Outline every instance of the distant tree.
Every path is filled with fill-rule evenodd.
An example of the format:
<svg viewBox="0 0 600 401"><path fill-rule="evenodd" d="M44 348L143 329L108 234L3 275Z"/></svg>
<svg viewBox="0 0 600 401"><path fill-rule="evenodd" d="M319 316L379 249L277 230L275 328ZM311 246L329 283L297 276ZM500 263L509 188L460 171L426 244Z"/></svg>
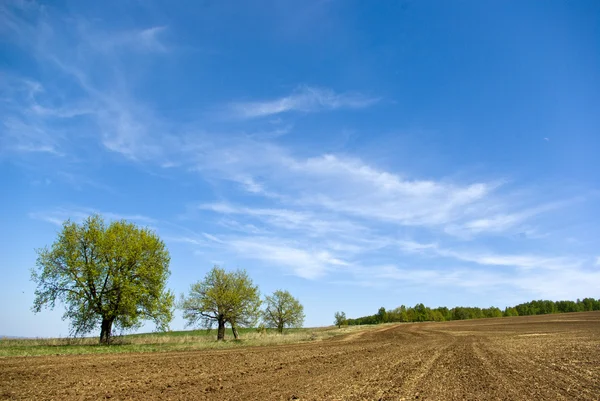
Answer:
<svg viewBox="0 0 600 401"><path fill-rule="evenodd" d="M575 301L558 301L554 304L558 312L563 313L576 312L578 311L578 307Z"/></svg>
<svg viewBox="0 0 600 401"><path fill-rule="evenodd" d="M304 321L305 316L303 311L303 307L298 300L291 295L288 291L277 290L270 296L265 297L266 308L263 313L265 325L269 327L275 327L281 334L283 331L284 327L301 327Z"/></svg>
<svg viewBox="0 0 600 401"><path fill-rule="evenodd" d="M503 314L506 318L507 317L519 316L517 309L513 307L507 307L504 312Z"/></svg>
<svg viewBox="0 0 600 401"><path fill-rule="evenodd" d="M412 307L408 307L404 315L404 320L402 320L408 322L412 322L416 321L416 315L414 310Z"/></svg>
<svg viewBox="0 0 600 401"><path fill-rule="evenodd" d="M593 298L584 298L581 303L582 303L583 309L585 311L589 311L600 310L600 302L596 300Z"/></svg>
<svg viewBox="0 0 600 401"><path fill-rule="evenodd" d="M499 308L495 307L491 307L482 310L483 314L483 316L487 318L491 318L502 317L503 315L502 311Z"/></svg>
<svg viewBox="0 0 600 401"><path fill-rule="evenodd" d="M382 307L378 310L377 317L377 323L383 323L387 322L387 316L386 309L383 307Z"/></svg>
<svg viewBox="0 0 600 401"><path fill-rule="evenodd" d="M429 308L425 307L423 303L418 303L420 304L415 305L414 310L415 317L413 318L417 321L425 321L429 320L428 311L429 313Z"/></svg>
<svg viewBox="0 0 600 401"><path fill-rule="evenodd" d="M431 319L429 320L438 321L444 321L444 315L437 309L433 310L431 310L430 317Z"/></svg>
<svg viewBox="0 0 600 401"><path fill-rule="evenodd" d="M225 325L229 322L237 339L237 327L251 326L256 323L260 314L260 295L258 287L254 285L252 281L244 270L228 272L221 268L216 266L207 273L203 280L191 285L188 297L182 296L179 306L183 311L183 316L187 321L187 326L192 326L200 323L208 328L212 327L216 322L217 326L217 340L223 340L225 336Z"/></svg>
<svg viewBox="0 0 600 401"><path fill-rule="evenodd" d="M125 330L137 328L147 319L153 320L159 330L166 330L172 318L174 296L166 287L170 257L165 245L153 231L124 221L114 221L107 226L100 215L92 215L80 224L66 221L51 248L38 249L37 270L32 268L32 280L37 284L33 311L38 312L44 307L54 308L57 301L63 302L66 310L62 318L70 320L72 335L84 335L100 327L100 343L110 344L113 328Z"/></svg>
<svg viewBox="0 0 600 401"><path fill-rule="evenodd" d="M345 312L335 312L334 317L334 324L340 328L341 328L341 326L346 324L347 320Z"/></svg>
<svg viewBox="0 0 600 401"><path fill-rule="evenodd" d="M468 308L460 307L456 307L452 309L453 312L452 317L453 315L453 320L462 320L469 319L470 317L468 312Z"/></svg>
<svg viewBox="0 0 600 401"><path fill-rule="evenodd" d="M438 307L437 309L443 317L443 320L451 320L452 316L450 310L446 307Z"/></svg>

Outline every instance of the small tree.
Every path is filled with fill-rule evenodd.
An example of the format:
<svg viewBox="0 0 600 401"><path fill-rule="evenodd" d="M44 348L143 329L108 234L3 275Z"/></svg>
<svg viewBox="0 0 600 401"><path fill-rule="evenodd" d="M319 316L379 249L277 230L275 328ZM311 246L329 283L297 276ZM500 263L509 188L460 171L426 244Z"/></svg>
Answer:
<svg viewBox="0 0 600 401"><path fill-rule="evenodd" d="M345 312L335 312L334 317L334 324L340 328L341 328L341 326L346 324L347 320Z"/></svg>
<svg viewBox="0 0 600 401"><path fill-rule="evenodd" d="M189 327L201 322L207 329L217 322L217 340L223 340L225 335L225 325L228 321L232 326L235 338L237 338L237 327L251 326L256 323L260 314L260 296L258 287L253 285L252 281L244 270L239 270L232 272L227 272L223 269L215 266L206 276L203 280L191 285L188 297L182 297L180 307L183 311L183 315Z"/></svg>
<svg viewBox="0 0 600 401"><path fill-rule="evenodd" d="M100 326L100 343L109 344L114 326L124 330L138 328L144 319L152 319L160 330L166 330L172 318L174 296L165 287L169 273L169 254L164 244L153 231L124 221L115 221L107 226L98 214L88 218L80 225L67 220L52 247L37 250L38 256L36 264L39 270L32 269L32 279L37 285L33 309L37 313L44 307L54 308L57 300L65 305L66 309L63 319L71 320L71 335L82 335L90 332Z"/></svg>
<svg viewBox="0 0 600 401"><path fill-rule="evenodd" d="M265 296L265 302L267 306L263 314L263 318L267 327L275 327L282 334L284 327L301 327L304 321L305 316L303 311L303 307L298 300L291 295L288 291L277 290L270 296Z"/></svg>

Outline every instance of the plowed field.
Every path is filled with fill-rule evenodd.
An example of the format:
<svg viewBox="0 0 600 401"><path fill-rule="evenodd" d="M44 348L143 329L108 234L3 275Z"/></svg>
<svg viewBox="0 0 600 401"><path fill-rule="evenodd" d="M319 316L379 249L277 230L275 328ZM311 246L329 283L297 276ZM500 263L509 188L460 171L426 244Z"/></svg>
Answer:
<svg viewBox="0 0 600 401"><path fill-rule="evenodd" d="M600 312L572 314L435 323L400 324L323 341L293 345L212 351L37 357L0 357L0 399L135 399L292 400L522 400L600 400Z"/></svg>

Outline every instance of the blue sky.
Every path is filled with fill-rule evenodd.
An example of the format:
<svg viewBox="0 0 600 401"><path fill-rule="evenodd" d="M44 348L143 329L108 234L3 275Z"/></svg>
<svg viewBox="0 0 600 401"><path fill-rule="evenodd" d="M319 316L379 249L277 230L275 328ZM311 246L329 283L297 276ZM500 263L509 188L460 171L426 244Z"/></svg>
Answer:
<svg viewBox="0 0 600 401"><path fill-rule="evenodd" d="M35 264L35 249L52 243L64 219L79 221L95 211L110 219L124 218L155 229L172 252L170 287L180 295L216 264L229 269L245 268L264 293L286 288L305 305L306 326L330 325L337 309L354 318L403 304L505 306L533 299L571 299L600 296L600 157L600 4L596 1L419 2L287 1L88 2L72 1L41 2L9 0L0 5L0 228L0 335L67 336L61 309L32 314L33 289L29 271ZM182 329L184 323L178 312L171 328Z"/></svg>

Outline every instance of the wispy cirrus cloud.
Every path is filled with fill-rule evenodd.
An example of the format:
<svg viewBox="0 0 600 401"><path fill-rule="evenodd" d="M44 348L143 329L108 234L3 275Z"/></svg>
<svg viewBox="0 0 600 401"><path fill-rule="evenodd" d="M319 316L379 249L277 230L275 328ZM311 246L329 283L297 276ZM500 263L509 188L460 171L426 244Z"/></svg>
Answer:
<svg viewBox="0 0 600 401"><path fill-rule="evenodd" d="M128 81L133 81L136 75L128 65L132 57L140 58L167 52L169 46L160 38L167 29L166 25L141 28L110 30L94 21L58 13L54 8L38 6L36 2L10 2L0 8L0 21L5 29L1 32L14 44L19 46L44 64L45 69L49 71L44 82L38 82L16 72L5 74L12 88L0 110L4 127L1 138L5 148L23 152L43 152L59 155L69 153L75 138L85 132L93 142L99 143L107 149L135 160L157 159L162 156L160 136L150 135L150 126L154 129L162 125L141 101L132 99Z"/></svg>
<svg viewBox="0 0 600 401"><path fill-rule="evenodd" d="M463 261L477 263L475 264L490 266L499 266L514 267L529 270L567 270L580 267L584 261L578 258L523 254L525 255L511 254L503 254L482 252L475 250L461 251L437 249L436 253L441 256L453 258Z"/></svg>
<svg viewBox="0 0 600 401"><path fill-rule="evenodd" d="M94 43L97 51L107 52L122 51L153 52L159 53L168 52L168 46L161 40L161 36L167 31L167 26L156 26L152 27L107 33L102 31L92 31L89 35L89 41Z"/></svg>
<svg viewBox="0 0 600 401"><path fill-rule="evenodd" d="M134 221L141 224L148 225L155 224L157 220L148 216L137 214L126 214L111 212L105 212L92 208L80 207L64 208L61 207L50 210L33 212L29 213L29 217L36 220L45 221L60 226L66 221L69 220L79 223L81 222L93 214L99 214L109 220L125 220Z"/></svg>
<svg viewBox="0 0 600 401"><path fill-rule="evenodd" d="M504 300L505 305L514 305L515 299L528 300L532 298L553 299L575 299L584 294L593 294L600 279L600 272L577 268L558 270L554 271L550 274L540 274L535 271L527 270L507 271L483 270L470 267L442 268L435 265L421 269L409 269L390 264L386 265L374 266L369 269L362 269L358 276L362 278L358 283L364 282L387 289L401 286L427 288L438 290L442 288L459 288L471 292L484 294L486 301L492 303L491 299Z"/></svg>
<svg viewBox="0 0 600 401"><path fill-rule="evenodd" d="M293 274L300 277L308 279L315 279L321 277L335 269L338 269L348 265L347 262L331 254L328 250L317 247L307 248L305 243L295 243L292 241L286 241L276 238L262 238L241 238L228 241L228 245L229 249L248 258L270 263L273 267L279 267L289 271Z"/></svg>
<svg viewBox="0 0 600 401"><path fill-rule="evenodd" d="M289 205L294 209L319 210L323 212L351 215L355 218L375 219L384 223L411 226L443 227L451 223L476 218L478 213L473 206L487 202L497 203L497 192L502 183L495 179L487 182L459 183L441 180L427 180L410 178L371 165L359 158L332 154L303 158L292 155L288 150L276 145L239 137L225 145L213 140L210 146L203 145L196 149L197 159L189 160L201 174L210 174L239 183L241 188L258 196L263 196Z"/></svg>
<svg viewBox="0 0 600 401"><path fill-rule="evenodd" d="M418 269L413 269L401 268L395 265L389 265L375 266L369 273L371 277L390 281L395 284L404 282L409 284L430 287L451 287L482 291L489 290L490 287L498 287L506 284L505 279L503 275L493 272L470 269L462 267L450 269L444 269L433 267Z"/></svg>
<svg viewBox="0 0 600 401"><path fill-rule="evenodd" d="M201 174L207 174L238 183L241 189L274 202L286 205L291 210L309 210L339 214L356 219L365 219L388 225L411 227L426 227L463 240L470 240L481 236L492 235L502 236L508 233L537 232L535 237L540 238L545 234L536 228L535 221L541 220L549 214L581 202L581 198L551 199L540 199L537 194L513 189L504 179L496 178L468 182L443 178L424 179L381 168L358 157L331 153L308 157L298 157L283 147L249 138L238 137L226 144L214 140L208 148L205 144L197 154L202 156L190 161Z"/></svg>
<svg viewBox="0 0 600 401"><path fill-rule="evenodd" d="M358 109L368 107L378 102L381 99L366 96L362 94L349 92L343 93L337 93L330 89L301 85L291 94L277 99L260 101L237 102L230 104L230 111L236 116L242 118L256 118L274 115L282 113L294 111L306 113L340 109Z"/></svg>
<svg viewBox="0 0 600 401"><path fill-rule="evenodd" d="M443 247L436 243L421 243L409 240L402 240L395 243L404 252L454 259L463 262L469 262L484 266L502 266L527 270L565 270L581 267L585 260L581 258L528 254L496 253L479 249L475 245L465 249L460 249Z"/></svg>
<svg viewBox="0 0 600 401"><path fill-rule="evenodd" d="M0 141L2 152L35 153L47 153L56 156L63 156L64 154L61 150L61 145L64 139L63 133L54 126L46 123L37 110L40 106L35 98L44 92L43 86L38 81L17 78L7 73L0 73L0 89L3 94L0 100Z"/></svg>
<svg viewBox="0 0 600 401"><path fill-rule="evenodd" d="M285 209L240 207L225 203L213 203L211 204L202 204L197 207L202 210L207 210L226 215L242 215L247 218L256 219L271 226L274 226L281 229L294 230L299 230L310 236L323 235L330 233L351 233L357 235L366 228L347 220L332 218L323 214L318 214L310 212Z"/></svg>
<svg viewBox="0 0 600 401"><path fill-rule="evenodd" d="M545 203L531 207L524 208L515 212L509 212L487 215L470 220L465 221L460 224L454 224L446 227L446 232L450 234L468 238L479 233L492 232L501 233L520 225L524 222L545 213L547 213L571 205L582 200L578 198L573 198L565 200Z"/></svg>
<svg viewBox="0 0 600 401"><path fill-rule="evenodd" d="M299 198L301 203L321 207L339 212L405 225L438 225L445 224L460 217L467 206L480 201L490 195L497 185L493 183L456 184L430 180L406 179L396 174L381 170L369 165L358 159L343 158L333 155L325 155L294 163L290 167L292 172L304 177L313 189L312 195Z"/></svg>

